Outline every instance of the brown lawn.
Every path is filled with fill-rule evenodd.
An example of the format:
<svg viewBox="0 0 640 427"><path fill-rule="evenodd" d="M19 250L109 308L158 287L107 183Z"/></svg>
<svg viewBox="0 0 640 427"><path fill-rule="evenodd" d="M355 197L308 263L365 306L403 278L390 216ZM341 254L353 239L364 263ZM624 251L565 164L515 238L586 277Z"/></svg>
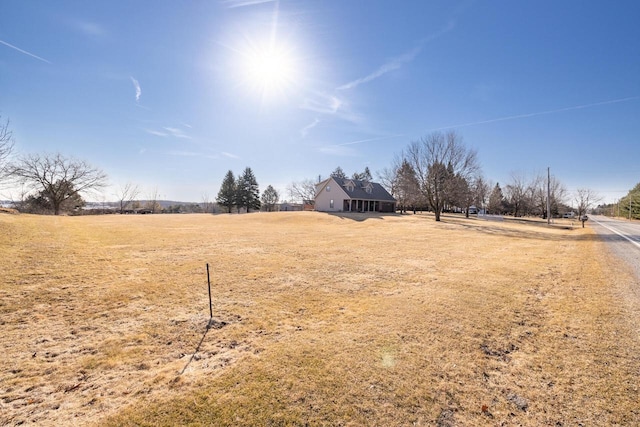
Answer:
<svg viewBox="0 0 640 427"><path fill-rule="evenodd" d="M238 215L175 215L70 217L0 214L0 424L77 425L422 425L639 425L640 317L637 283L626 268L616 263L590 229L549 227L536 222L488 222L451 216L436 224L431 215L343 216L304 212ZM210 328L205 263L211 263L214 320Z"/></svg>

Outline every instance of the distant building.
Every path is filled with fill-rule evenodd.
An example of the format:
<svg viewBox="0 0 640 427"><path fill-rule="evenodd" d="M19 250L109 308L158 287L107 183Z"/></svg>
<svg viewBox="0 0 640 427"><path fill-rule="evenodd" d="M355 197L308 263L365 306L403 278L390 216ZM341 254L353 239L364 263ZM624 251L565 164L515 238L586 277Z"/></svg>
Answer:
<svg viewBox="0 0 640 427"><path fill-rule="evenodd" d="M362 180L336 178L331 177L315 185L316 187L315 210L325 212L395 212L396 208L396 201L380 184Z"/></svg>
<svg viewBox="0 0 640 427"><path fill-rule="evenodd" d="M294 203L284 202L277 205L277 210L282 212L283 211L302 211L303 209L303 204L298 203Z"/></svg>

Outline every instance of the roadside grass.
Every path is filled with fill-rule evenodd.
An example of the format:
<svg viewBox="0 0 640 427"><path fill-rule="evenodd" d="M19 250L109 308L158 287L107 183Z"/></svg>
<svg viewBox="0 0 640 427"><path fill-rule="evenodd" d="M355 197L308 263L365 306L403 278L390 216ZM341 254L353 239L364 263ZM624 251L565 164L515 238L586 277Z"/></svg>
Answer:
<svg viewBox="0 0 640 427"><path fill-rule="evenodd" d="M446 215L439 224L429 215L380 216L336 215L303 212L241 215L179 215L78 217L0 216L2 281L0 285L0 351L0 424L197 425L616 425L640 424L638 377L640 370L637 284L629 271L612 261L590 228L550 227L538 222L489 222ZM209 327L205 263L211 263L214 320Z"/></svg>

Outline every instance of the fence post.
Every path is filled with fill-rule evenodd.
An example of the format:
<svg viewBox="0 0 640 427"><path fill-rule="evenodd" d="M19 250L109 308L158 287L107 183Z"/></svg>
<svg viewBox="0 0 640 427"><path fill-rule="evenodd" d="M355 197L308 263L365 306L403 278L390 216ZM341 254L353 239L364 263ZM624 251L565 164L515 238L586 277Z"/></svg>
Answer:
<svg viewBox="0 0 640 427"><path fill-rule="evenodd" d="M208 287L209 303L210 315L210 319L212 319L212 308L211 289L210 276L209 269L209 265L208 263L206 264L207 276Z"/></svg>

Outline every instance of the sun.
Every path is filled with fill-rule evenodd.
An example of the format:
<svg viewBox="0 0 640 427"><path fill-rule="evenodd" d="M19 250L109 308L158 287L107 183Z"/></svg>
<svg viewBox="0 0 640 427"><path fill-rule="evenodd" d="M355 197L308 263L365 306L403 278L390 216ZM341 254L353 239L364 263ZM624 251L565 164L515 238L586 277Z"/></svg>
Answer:
<svg viewBox="0 0 640 427"><path fill-rule="evenodd" d="M294 87L298 78L298 69L296 61L291 49L285 48L287 47L270 44L266 46L256 46L244 52L241 70L243 84L248 88L250 92L258 94L263 100L283 96Z"/></svg>

